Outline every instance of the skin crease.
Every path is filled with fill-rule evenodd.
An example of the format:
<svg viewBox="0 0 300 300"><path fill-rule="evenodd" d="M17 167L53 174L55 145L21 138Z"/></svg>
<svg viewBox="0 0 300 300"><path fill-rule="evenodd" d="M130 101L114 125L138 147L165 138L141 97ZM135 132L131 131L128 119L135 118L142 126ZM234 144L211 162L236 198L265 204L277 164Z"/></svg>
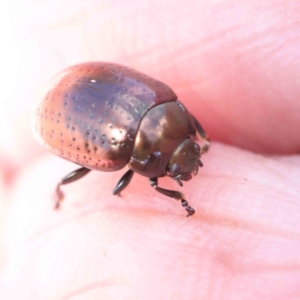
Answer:
<svg viewBox="0 0 300 300"><path fill-rule="evenodd" d="M19 68L15 80L21 84L8 101L12 108L30 101L38 94L37 88L63 68L82 61L97 60L111 61L130 66L164 82L173 88L181 100L200 121L212 138L212 150L201 159L204 164L197 176L181 188L168 178L158 180L161 186L182 191L197 213L192 218L185 218L185 211L178 202L158 194L149 185L147 178L136 175L121 197L112 196L111 191L125 170L111 173L92 172L81 180L63 188L66 198L59 213L51 209L54 186L59 179L77 167L49 154L44 154L29 134L29 113L24 109L23 117L10 122L10 136L16 136L15 149L9 151L9 142L2 140L6 160L1 159L1 175L0 194L4 207L1 218L0 299L243 299L291 300L300 298L300 140L299 136L300 118L300 90L299 39L300 7L299 1L206 1L166 1L154 3L139 1L76 2L71 6L66 2L26 2L29 14L21 20L11 12L17 48L27 53L18 52ZM22 33L31 41L24 49Z"/></svg>

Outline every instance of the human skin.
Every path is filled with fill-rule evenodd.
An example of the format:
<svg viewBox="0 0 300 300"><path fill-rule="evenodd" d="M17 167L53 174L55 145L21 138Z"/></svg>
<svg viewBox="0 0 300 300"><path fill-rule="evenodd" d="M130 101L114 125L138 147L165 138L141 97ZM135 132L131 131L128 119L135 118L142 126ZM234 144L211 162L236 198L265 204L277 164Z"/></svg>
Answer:
<svg viewBox="0 0 300 300"><path fill-rule="evenodd" d="M187 218L179 202L160 195L151 188L146 178L136 175L121 197L112 196L111 191L125 170L110 173L92 172L84 178L63 188L66 198L59 212L52 209L54 187L58 180L77 166L49 154L40 154L38 145L27 146L18 168L2 160L2 194L8 199L2 217L2 269L0 291L0 299L246 299L292 300L300 298L300 111L300 34L300 5L298 1L252 1L244 2L202 1L183 1L184 7L173 1L164 1L158 4L129 1L94 3L89 7L47 19L37 30L42 57L45 61L43 77L50 77L54 61L71 56L69 64L87 60L108 60L131 66L168 84L175 90L179 98L200 121L212 138L211 150L201 159L205 165L195 177L181 188L171 179L165 178L158 181L162 187L182 191L196 211L194 216ZM54 31L62 34L60 52L51 57L49 47L58 42ZM38 7L35 14L47 16L48 10ZM27 139L20 141L19 147L29 143ZM74 55L80 44L80 57ZM67 11L67 5L58 11Z"/></svg>

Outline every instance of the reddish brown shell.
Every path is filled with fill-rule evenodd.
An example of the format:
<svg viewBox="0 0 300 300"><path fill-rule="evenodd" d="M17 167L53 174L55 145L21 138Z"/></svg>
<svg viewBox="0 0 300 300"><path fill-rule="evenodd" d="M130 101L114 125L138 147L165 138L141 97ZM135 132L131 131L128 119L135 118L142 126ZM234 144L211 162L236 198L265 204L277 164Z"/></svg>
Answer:
<svg viewBox="0 0 300 300"><path fill-rule="evenodd" d="M162 177L166 175L169 161L177 147L186 139L190 138L194 139L196 134L196 127L192 116L183 105L183 104L178 101L171 101L173 102L164 103L155 107L148 111L141 121L130 160L128 165L130 169L144 176L151 178L158 177Z"/></svg>
<svg viewBox="0 0 300 300"><path fill-rule="evenodd" d="M131 156L134 143L140 121L148 110L157 105L178 99L176 94L165 84L130 68L116 64L101 62L89 62L70 67L58 75L54 80L49 91L39 104L34 121L36 132L46 147L52 152L64 158L91 169L106 171L112 171L120 169L127 164Z"/></svg>

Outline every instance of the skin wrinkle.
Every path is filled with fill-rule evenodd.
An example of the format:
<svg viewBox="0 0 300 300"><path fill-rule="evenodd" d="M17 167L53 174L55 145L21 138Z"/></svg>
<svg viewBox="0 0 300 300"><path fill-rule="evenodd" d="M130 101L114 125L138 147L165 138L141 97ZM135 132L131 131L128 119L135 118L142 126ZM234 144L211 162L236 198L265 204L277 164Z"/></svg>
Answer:
<svg viewBox="0 0 300 300"><path fill-rule="evenodd" d="M289 196L295 196L299 195L299 193L296 188L294 193L290 194L288 193L292 190L291 189L283 191L280 189L282 185L280 187L276 186L275 188L273 182L277 182L274 180L270 179L268 184L266 187L266 182L262 183L260 183L260 177L256 182L255 178L248 178L247 181L256 187L266 188L269 190L276 192L281 192L286 194ZM213 178L217 181L218 179L222 179L231 182L229 181L236 182L240 182L241 184L245 184L245 178L240 175L235 175L223 173L223 175L220 171L217 175L213 174L212 175L207 173L205 175L205 179L208 180ZM278 176L280 180L280 177L286 179L286 177L282 177L279 172L279 176ZM287 182L292 183L289 179ZM295 203L293 201L289 203ZM270 170L272 170L271 167ZM284 183L283 186L285 185Z"/></svg>
<svg viewBox="0 0 300 300"><path fill-rule="evenodd" d="M72 14L60 21L50 24L49 29L54 29L54 30L58 29L60 30L66 28L70 26L76 26L76 22L77 24L79 20L82 22L86 20L88 20L91 15L91 12L85 9L83 9L79 11L81 12L74 13ZM97 9L92 12L95 14L97 13ZM98 12L101 10L99 7ZM34 29L36 28L31 28Z"/></svg>
<svg viewBox="0 0 300 300"><path fill-rule="evenodd" d="M230 114L226 115L222 112L223 108L221 107L217 107L213 101L209 101L209 100L208 96L205 100L205 112L209 111L213 113L214 117L217 119L220 124L226 128L226 132L239 132L238 134L242 133L243 131L245 136L251 137L250 139L251 141L255 140L255 144L258 146L259 145L264 145L266 140L263 136L256 136L255 131L249 130L249 128L244 127L240 127L238 123L234 120ZM227 123L227 128L223 125ZM231 140L234 141L234 139L232 136ZM188 98L186 97L181 97L184 98ZM196 113L196 117L198 117Z"/></svg>
<svg viewBox="0 0 300 300"><path fill-rule="evenodd" d="M222 128L226 128L226 131L234 131L236 128L240 132L244 131L244 133L256 140L257 145L261 144L256 135L256 137L255 138L255 133L250 131L250 133L248 128L241 128L237 123L233 121L231 116L229 115L222 114L222 112L218 109L215 107L214 109L214 104L209 102L208 98L206 101L206 105L205 110L208 111L213 112L213 114L217 119L218 117L218 122L222 123L224 127ZM230 144L230 141L228 141L228 144ZM194 117L198 117L197 115Z"/></svg>
<svg viewBox="0 0 300 300"><path fill-rule="evenodd" d="M272 58L271 56L270 59ZM266 34L266 33L265 32L265 34Z"/></svg>
<svg viewBox="0 0 300 300"><path fill-rule="evenodd" d="M286 164L285 165L285 166L293 168L298 165L300 165L300 156L296 155L282 156L274 155L270 155L270 157L278 162ZM300 174L295 174L296 176L300 176ZM292 177L295 179L297 179L297 177Z"/></svg>
<svg viewBox="0 0 300 300"><path fill-rule="evenodd" d="M135 215L135 214L134 213L134 215Z"/></svg>
<svg viewBox="0 0 300 300"><path fill-rule="evenodd" d="M207 249L212 256L213 260L217 262L218 265L222 265L226 269L226 273L230 273L232 277L233 277L242 273L244 273L244 271L243 267L247 268L247 263L241 263L239 260L237 263L236 259L237 257L235 251L230 251L235 253L233 255L234 259L229 259L232 255L233 254L228 255L228 251L222 252L219 251L219 254L215 254ZM262 271L266 271L266 272L272 269L273 265L271 264L259 264L258 263L257 268L258 274L262 269ZM238 257L242 259L242 262L244 259L244 255L242 254ZM255 272L255 267L250 271ZM241 264L241 268L239 268L239 264ZM229 278L228 276L225 277ZM281 270L280 267L279 270Z"/></svg>
<svg viewBox="0 0 300 300"><path fill-rule="evenodd" d="M269 196L271 191L275 197L271 197L275 203L277 198L279 202L281 198L282 199L288 199L284 202L295 205L297 203L297 199L298 193L292 194L290 194L290 189L288 190L280 190L280 187L276 186L276 187L270 183L269 187L262 183L256 182L253 180L247 180L248 182L247 186L243 178L239 177L233 178L229 175L221 175L215 176L206 175L206 180L212 179L217 180L223 179L227 186L227 190L233 191L229 188L230 186L231 181L233 190L235 186L240 182L240 187L247 188L247 192L252 186L252 190L256 189L258 196L260 191L262 195L268 194ZM240 189L238 192L241 193Z"/></svg>
<svg viewBox="0 0 300 300"><path fill-rule="evenodd" d="M249 264L243 264L245 265L239 264L236 268L236 272L245 273L252 273L271 272L283 272L281 271L288 272L296 272L300 274L300 264L294 264L290 263L290 264L281 265L269 264L263 264L251 265L249 268Z"/></svg>
<svg viewBox="0 0 300 300"><path fill-rule="evenodd" d="M167 51L163 48L156 46L146 50L128 57L129 58L135 61L140 58L147 57L152 54L156 53L155 55L159 56L165 54L166 58L169 56L171 51L171 55L176 57L176 61L180 61L181 56L188 57L193 57L192 53L195 48L195 56L199 56L199 54L203 55L207 53L210 53L215 43L220 41L220 36L225 35L228 30L223 29L224 31L219 32L214 35L216 36L205 36L201 37L200 41L189 41L188 44L179 44ZM163 67L159 63L159 68ZM163 72L159 72L159 75L163 74ZM199 48L199 42L202 45ZM238 25L232 25L235 27ZM161 69L158 70L161 71Z"/></svg>
<svg viewBox="0 0 300 300"><path fill-rule="evenodd" d="M73 297L76 297L80 295L83 295L91 291L92 290L99 289L103 289L112 286L117 286L125 283L125 280L123 280L115 278L110 278L112 279L107 279L93 283L85 285L79 288L73 290L68 293L64 294L61 298L58 298L62 300L67 300Z"/></svg>
<svg viewBox="0 0 300 300"><path fill-rule="evenodd" d="M218 238L215 234L214 239L218 241L222 246L215 249L211 249L210 254L212 256L212 260L216 262L216 265L220 265L224 267L229 271L235 275L243 273L246 274L251 273L255 273L259 274L262 272L274 272L283 271L287 272L292 271L300 272L300 264L293 258L288 261L278 262L274 263L274 259L270 259L264 260L260 258L258 254L261 250L259 246L261 242L261 236L258 240L254 240L255 243L251 242L252 236L249 237L249 243L248 247L246 251L243 247L238 246L232 240L230 244L223 238ZM258 255L257 260L261 262L253 264L247 261L248 254L256 251L258 248L258 253L253 256ZM271 245L274 245L274 244L271 240ZM278 246L276 243L275 247Z"/></svg>
<svg viewBox="0 0 300 300"><path fill-rule="evenodd" d="M229 113L229 115L224 115L220 109L224 109L222 107L218 108L218 110L221 112L217 113L217 107L215 106L215 109L212 108L215 104L212 102L206 101L205 106L205 110L209 109L214 112L214 114L217 118L220 123L224 124L228 123L231 124L231 130L234 129L232 132L236 132L238 131L239 133L244 132L244 135L249 137L250 135L252 142L255 138L257 145L263 145L265 140L265 138L261 136L261 137L256 135L256 139L255 136L255 131L249 131L249 128L243 127L239 127L240 124L237 123L236 120L232 119L232 117ZM227 117L227 122L224 122L226 117ZM226 130L229 131L228 127Z"/></svg>
<svg viewBox="0 0 300 300"><path fill-rule="evenodd" d="M262 142L264 141L263 139ZM237 128L238 128L238 127L237 126Z"/></svg>
<svg viewBox="0 0 300 300"><path fill-rule="evenodd" d="M237 253L232 254L222 253L217 254L213 255L212 259L218 264L222 265L229 272L235 275L249 274L254 273L260 274L263 272L267 273L268 272L274 273L275 272L295 272L300 273L300 265L296 265L291 263L283 265L277 265L269 263L262 263L251 265L245 261L243 254L238 255Z"/></svg>
<svg viewBox="0 0 300 300"><path fill-rule="evenodd" d="M266 42L264 45L264 47L260 47L264 50L262 53L263 57L260 57L260 59L265 61L266 64L269 61L273 63L274 63L274 58L276 58L276 56L282 56L283 52L285 55L283 56L286 57L286 53L282 50L286 50L289 45L289 42L291 42L287 39L283 40L283 39L278 41L278 43L274 45L271 41L264 38L264 39ZM266 43L269 47L269 49L266 49ZM265 36L268 36L268 32L265 33Z"/></svg>
<svg viewBox="0 0 300 300"><path fill-rule="evenodd" d="M253 232L257 232L272 236L289 238L294 239L300 239L299 234L291 232L287 230L281 230L277 228L266 227L265 224L260 224L255 221L248 221L237 217L229 216L223 216L216 214L203 212L198 207L196 216L193 216L201 222L204 222L210 225L214 226L229 227L233 229L241 229ZM75 216L59 222L47 227L47 229L37 232L26 240L24 244L30 243L44 234L53 230L55 230L61 226L66 225L73 222L77 222L89 216L94 214L98 214L102 212L103 208L102 207L98 209L93 208L89 211L83 212L85 213L80 213ZM110 209L106 207L106 212L109 216L109 214L117 211L116 208ZM140 216L144 215L139 213L140 209L134 208L133 215ZM227 179L226 177L226 182L231 181L235 184L237 178L230 178L229 175ZM159 213L166 216L166 212L159 212L155 210L152 215ZM220 177L224 178L224 174L220 176L214 176L215 181ZM266 187L263 185L255 183L256 186L260 186L265 189ZM273 191L273 186L268 188ZM121 213L124 209L120 209L119 212ZM133 207L129 209L132 211ZM278 199L282 197L278 197Z"/></svg>
<svg viewBox="0 0 300 300"><path fill-rule="evenodd" d="M290 185L294 191L293 196L296 196L300 194L300 189L299 185L297 189L297 187L292 180L290 180L282 170L276 166L276 168L273 164L273 167L269 161L268 166L268 170L272 172L276 173L281 180L282 180L283 178L286 183L290 183ZM291 191L290 188L289 191ZM287 185L288 187L288 184Z"/></svg>
<svg viewBox="0 0 300 300"><path fill-rule="evenodd" d="M283 173L288 171L288 174L292 174L294 175L289 177L294 179L293 182L290 178L286 183L292 183L294 188L297 188L298 178L300 175L297 165L291 166L287 163L282 163L279 158L274 157L270 156L264 156L259 154L255 154L251 153L244 149L246 157L237 161L230 161L230 159L235 153L230 153L224 150L219 155L213 158L206 157L210 160L205 164L209 165L209 169L205 168L201 169L201 173L210 176L211 173L215 176L223 175L238 179L243 176L247 175L249 180L253 180L255 181L260 180L261 177L268 178L264 175L268 173L273 177L269 181L273 187L273 182L279 181ZM273 171L279 175L280 177L274 176L271 171ZM213 148L210 150L214 151L214 148L219 146L215 143ZM285 187L285 182L280 185ZM231 168L225 168L225 166L231 166ZM234 149L229 150L229 148L226 148L230 151L234 151ZM287 176L283 177L287 180ZM297 189L296 192L297 195Z"/></svg>
<svg viewBox="0 0 300 300"><path fill-rule="evenodd" d="M215 226L225 227L233 229L241 229L255 233L261 233L265 235L270 235L276 237L283 237L287 238L300 240L300 237L298 233L290 232L288 230L284 230L277 228L273 228L269 226L266 226L265 222L258 223L257 221L251 221L232 216L222 216L219 214L211 214L202 212L198 208L197 212L199 221L204 222L210 225Z"/></svg>

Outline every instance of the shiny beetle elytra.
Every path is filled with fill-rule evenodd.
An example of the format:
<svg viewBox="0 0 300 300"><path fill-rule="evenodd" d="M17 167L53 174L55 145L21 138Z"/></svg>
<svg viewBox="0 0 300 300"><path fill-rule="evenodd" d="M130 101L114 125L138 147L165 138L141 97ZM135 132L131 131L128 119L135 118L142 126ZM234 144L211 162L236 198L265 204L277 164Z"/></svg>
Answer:
<svg viewBox="0 0 300 300"><path fill-rule="evenodd" d="M63 196L60 186L76 181L92 170L104 171L108 172L118 170L128 165L128 170L119 181L113 191L114 196L119 194L129 183L135 172L149 178L151 186L157 191L167 196L180 200L187 212L187 216L193 215L195 211L184 198L183 194L177 191L163 189L158 186L158 177L170 176L182 187L182 181L188 181L198 172L198 168L202 166L200 155L208 150L210 145L208 137L198 121L189 113L182 103L178 101L175 93L165 84L130 68L117 64L102 62L89 62L71 66L55 77L48 92L39 104L34 119L34 125L37 135L47 149L59 156L82 166L65 177L58 183L56 191L57 198L56 209L60 206ZM205 145L201 148L195 141L196 135L205 141Z"/></svg>

